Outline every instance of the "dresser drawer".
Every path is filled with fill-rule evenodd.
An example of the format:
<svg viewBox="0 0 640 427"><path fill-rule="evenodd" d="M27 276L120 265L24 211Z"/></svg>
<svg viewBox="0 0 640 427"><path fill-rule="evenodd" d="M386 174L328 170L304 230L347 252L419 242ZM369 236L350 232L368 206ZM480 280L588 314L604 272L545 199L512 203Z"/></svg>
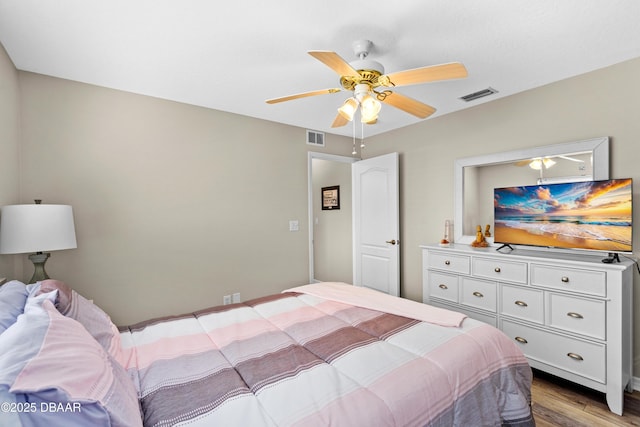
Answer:
<svg viewBox="0 0 640 427"><path fill-rule="evenodd" d="M495 280L512 282L525 284L527 281L527 264L524 262L507 261L499 259L479 258L473 258L472 271L474 276L487 278Z"/></svg>
<svg viewBox="0 0 640 427"><path fill-rule="evenodd" d="M429 281L429 298L438 298L453 302L458 302L458 276L429 271L428 273Z"/></svg>
<svg viewBox="0 0 640 427"><path fill-rule="evenodd" d="M529 327L502 319L502 329L505 334L514 340L528 358L535 360L604 384L606 379L606 349L605 345L563 336L535 328Z"/></svg>
<svg viewBox="0 0 640 427"><path fill-rule="evenodd" d="M592 300L571 296L556 294L548 292L548 319L547 324L553 327L604 340L606 337L606 304L604 301Z"/></svg>
<svg viewBox="0 0 640 427"><path fill-rule="evenodd" d="M554 267L547 265L535 264L531 264L531 285L557 289L601 296L606 296L606 273L602 271L585 270L566 267Z"/></svg>
<svg viewBox="0 0 640 427"><path fill-rule="evenodd" d="M501 285L501 313L507 315L535 322L540 324L544 324L544 294L542 290L531 289L515 286Z"/></svg>
<svg viewBox="0 0 640 427"><path fill-rule="evenodd" d="M468 306L490 311L495 313L496 311L497 292L496 287L496 283L482 280L478 280L467 277L462 277L461 280L460 303Z"/></svg>
<svg viewBox="0 0 640 427"><path fill-rule="evenodd" d="M428 268L431 268L463 274L470 274L470 257L467 256L441 252L429 252L428 257Z"/></svg>

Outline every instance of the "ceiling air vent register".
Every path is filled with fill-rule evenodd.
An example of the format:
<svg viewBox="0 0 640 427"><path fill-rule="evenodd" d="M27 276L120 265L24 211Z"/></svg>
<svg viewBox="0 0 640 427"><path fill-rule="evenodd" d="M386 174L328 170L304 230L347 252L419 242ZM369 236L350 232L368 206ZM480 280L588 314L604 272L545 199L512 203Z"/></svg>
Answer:
<svg viewBox="0 0 640 427"><path fill-rule="evenodd" d="M466 102L468 102L497 93L498 91L490 87L470 94L468 94L458 98Z"/></svg>

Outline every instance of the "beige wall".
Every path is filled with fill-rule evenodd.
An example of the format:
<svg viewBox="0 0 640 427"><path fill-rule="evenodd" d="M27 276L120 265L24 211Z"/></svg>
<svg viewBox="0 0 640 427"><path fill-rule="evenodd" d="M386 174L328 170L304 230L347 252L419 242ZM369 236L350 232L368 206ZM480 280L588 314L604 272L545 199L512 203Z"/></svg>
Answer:
<svg viewBox="0 0 640 427"><path fill-rule="evenodd" d="M109 312L117 324L131 323L155 316L180 313L222 303L222 297L240 291L243 300L280 291L288 287L308 283L307 143L304 129L29 73L20 72L22 131L22 199L27 202L39 197L46 203L73 204L79 249L55 252L47 263L48 275L65 281ZM328 151L349 156L351 146L346 138L327 136ZM300 232L288 232L290 219L300 220Z"/></svg>
<svg viewBox="0 0 640 427"><path fill-rule="evenodd" d="M75 210L79 249L54 253L47 266L50 275L66 281L110 312L117 324L128 323L154 316L181 312L220 303L223 295L241 291L243 299L278 291L289 286L307 282L307 161L304 129L297 128L28 73L19 72L21 131L20 154L15 153L15 135L0 143L1 152L9 151L10 163L22 158L20 199L25 203L38 196L51 203L71 203ZM430 120L403 129L367 139L366 158L394 151L400 152L401 186L402 296L422 300L419 244L440 240L445 220L453 218L453 162L457 158L610 135L612 177L631 177L639 181L640 93L640 58L622 64ZM351 147L349 139L327 135L327 152L349 156ZM0 57L0 83L10 85L16 74ZM288 232L288 220L299 219L300 232ZM16 115L9 105L2 104L2 120ZM15 181L6 192L3 200L15 200ZM636 327L635 355L640 355L640 327ZM2 178L16 180L14 172L0 172ZM25 276L32 271L24 256ZM633 244L640 249L637 232Z"/></svg>
<svg viewBox="0 0 640 427"><path fill-rule="evenodd" d="M0 160L1 164L0 171L0 206L17 203L19 199L19 158L18 154L19 140L19 100L18 73L1 44L0 47ZM18 257L3 254L0 258L0 277L11 278L19 266Z"/></svg>

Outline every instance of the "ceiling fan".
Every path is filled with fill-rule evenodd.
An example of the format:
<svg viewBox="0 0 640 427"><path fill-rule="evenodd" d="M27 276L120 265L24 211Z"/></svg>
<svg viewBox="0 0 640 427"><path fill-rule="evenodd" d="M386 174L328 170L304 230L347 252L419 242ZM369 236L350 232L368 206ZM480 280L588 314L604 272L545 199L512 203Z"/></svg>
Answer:
<svg viewBox="0 0 640 427"><path fill-rule="evenodd" d="M353 92L353 96L347 99L338 110L338 114L331 127L338 127L346 125L352 118L360 106L361 122L371 124L376 123L382 102L422 119L428 117L437 110L433 107L388 89L399 86L417 84L450 79L463 78L467 76L467 70L461 63L455 62L417 68L384 75L384 67L378 62L367 58L374 43L368 40L361 40L353 43L353 47L358 60L348 63L336 53L331 51L308 51L309 54L326 65L340 75L341 88L331 88L301 93L267 100L268 105L312 96L336 93L345 90Z"/></svg>
<svg viewBox="0 0 640 427"><path fill-rule="evenodd" d="M515 163L516 166L524 166L528 165L532 169L538 170L550 168L557 163L552 158L561 158L566 160L580 163L584 163L584 160L578 159L572 157L561 155L554 156L548 156L522 160Z"/></svg>

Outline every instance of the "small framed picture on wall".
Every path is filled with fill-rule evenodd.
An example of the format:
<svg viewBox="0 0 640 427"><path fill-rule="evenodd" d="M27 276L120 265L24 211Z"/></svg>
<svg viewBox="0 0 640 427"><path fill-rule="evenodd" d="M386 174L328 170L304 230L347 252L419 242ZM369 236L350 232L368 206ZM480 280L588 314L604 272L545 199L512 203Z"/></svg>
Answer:
<svg viewBox="0 0 640 427"><path fill-rule="evenodd" d="M322 210L340 210L340 201L339 186L331 186L329 187L322 187L321 191L322 203Z"/></svg>

